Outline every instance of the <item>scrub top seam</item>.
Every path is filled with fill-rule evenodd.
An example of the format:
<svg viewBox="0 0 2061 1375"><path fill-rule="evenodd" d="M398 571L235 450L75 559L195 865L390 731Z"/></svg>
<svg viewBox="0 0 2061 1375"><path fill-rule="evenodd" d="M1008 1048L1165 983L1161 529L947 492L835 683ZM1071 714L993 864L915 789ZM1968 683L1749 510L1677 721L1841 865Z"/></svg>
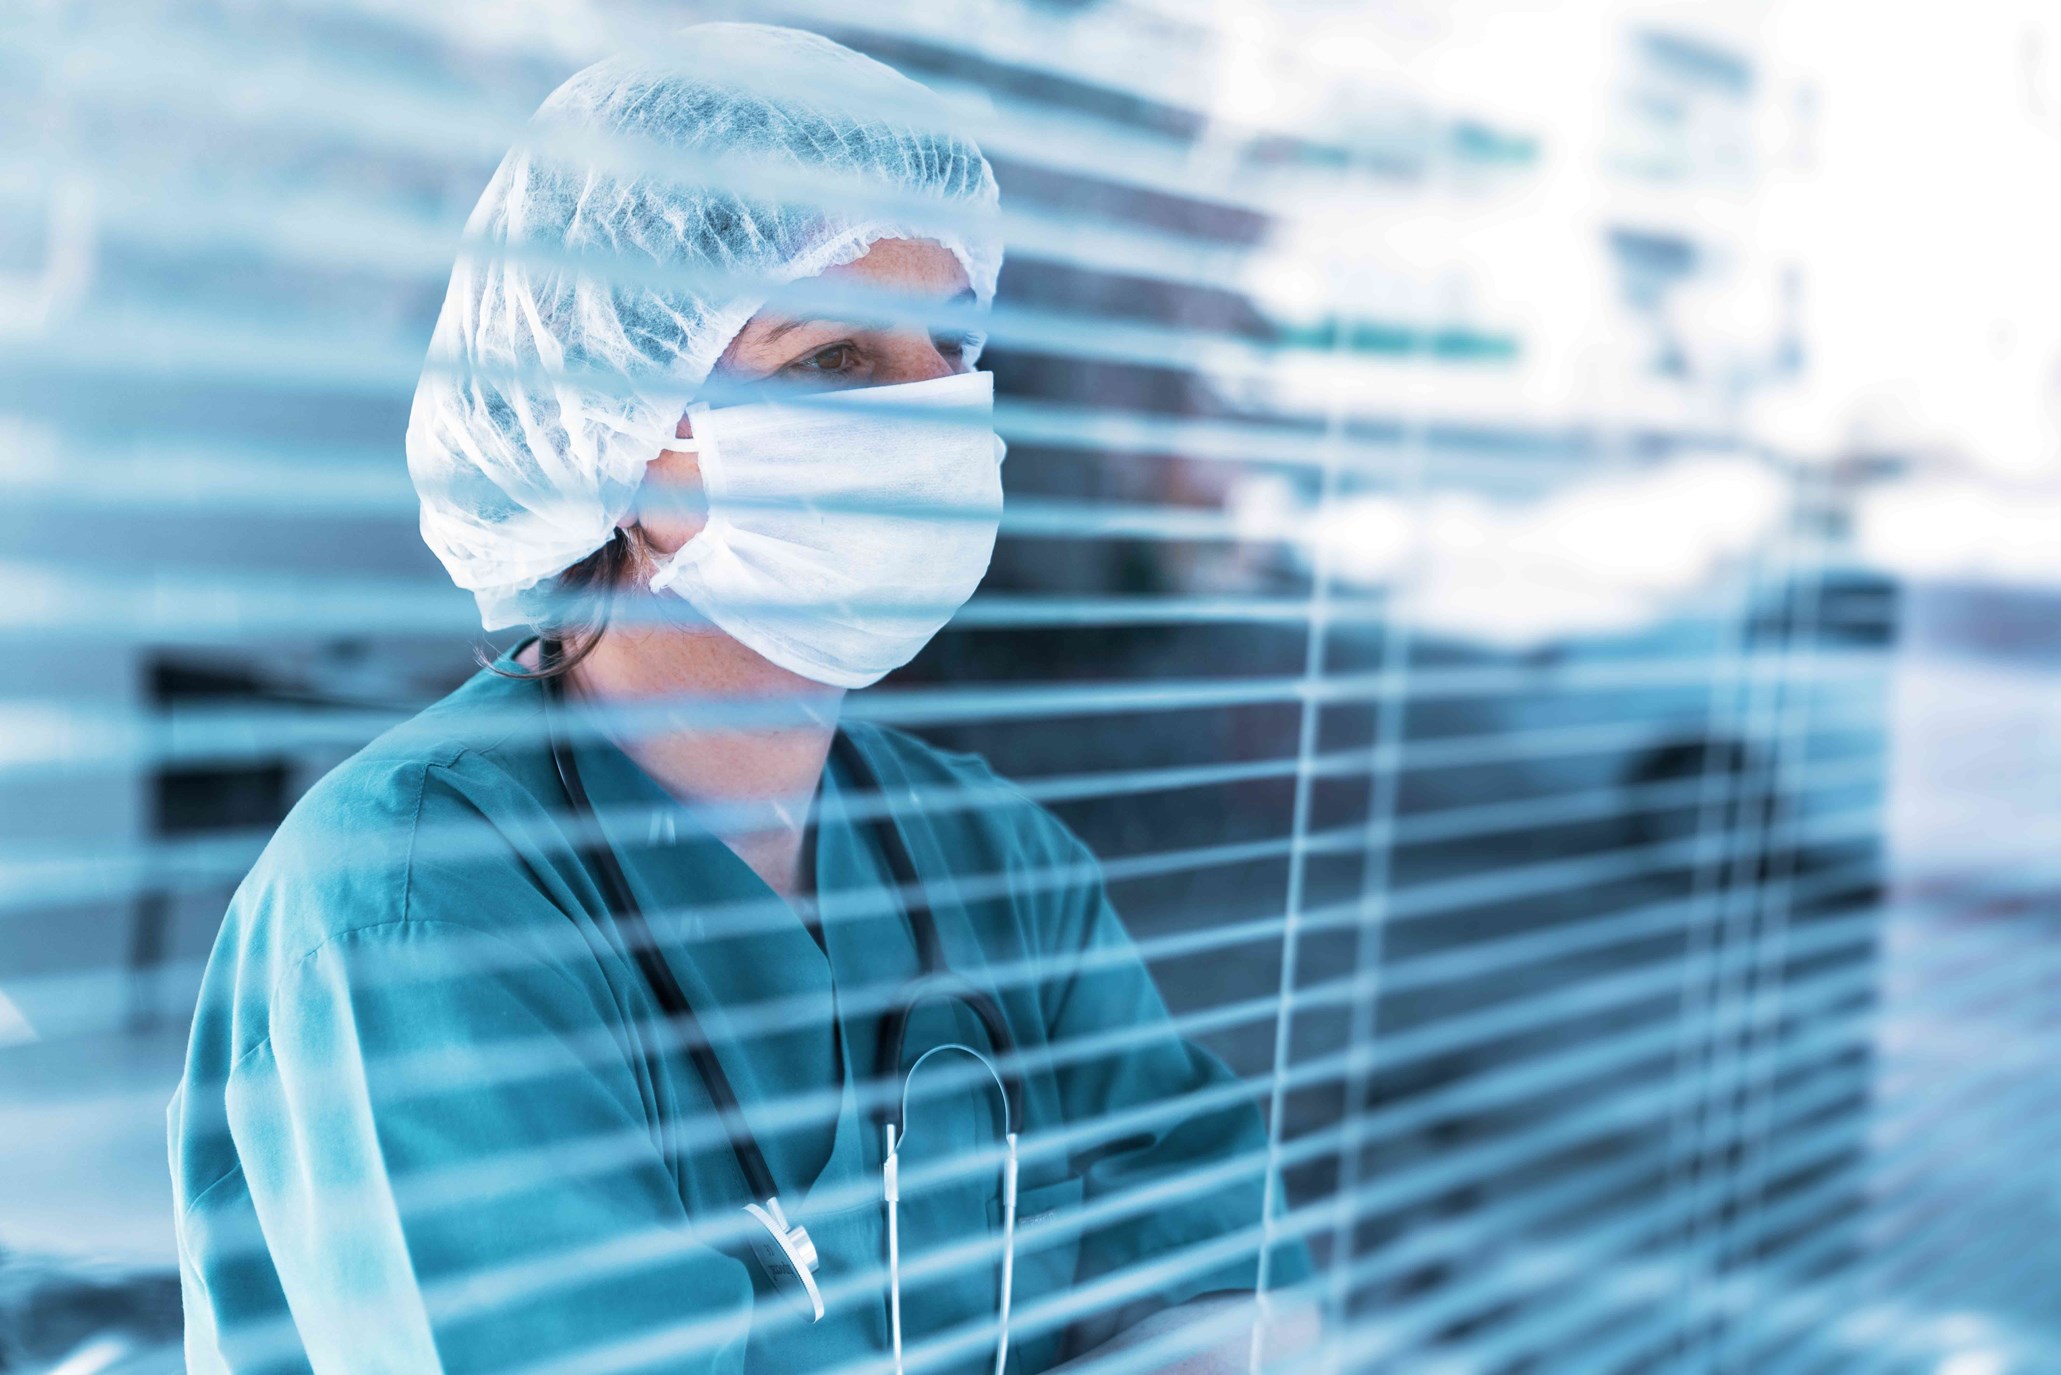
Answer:
<svg viewBox="0 0 2061 1375"><path fill-rule="evenodd" d="M344 937L411 922L465 929L493 938L498 943L511 946L515 943L486 928L442 918L415 918L412 913L415 879L415 862L428 775L431 770L448 770L467 754L475 752L471 746L461 746L447 759L420 762L414 769L416 782L406 850L399 864L400 915L331 931L297 957L266 986L267 1006L274 1002L281 986L300 972L302 965ZM238 1054L235 1064L243 1062L255 1045ZM570 976L553 967L549 966L571 981ZM269 1030L261 1042L269 1039Z"/></svg>
<svg viewBox="0 0 2061 1375"><path fill-rule="evenodd" d="M485 937L506 948L522 951L519 944L484 928L467 923L438 918L402 917L364 925L332 935L301 957L275 981L268 993L268 1004L273 1001L286 981L296 976L309 960L344 942L358 937L383 935L398 927L435 927L459 930ZM224 1081L225 1089L255 1056L271 1049L272 1037L269 1031L234 1059ZM224 1174L209 1182L179 1212L181 1219L188 1217L215 1189L242 1170L240 1155ZM584 999L586 990L561 967L539 962L534 967L551 973Z"/></svg>
<svg viewBox="0 0 2061 1375"><path fill-rule="evenodd" d="M501 733L490 739L442 739L418 740L409 733L409 727L433 716L436 725L443 726L443 717L459 715L458 711L439 703L427 708L410 722L370 742L356 758L364 763L423 769L454 766L467 754L475 754L495 768L506 768L493 760L493 753L519 732L532 726L531 717L542 718L534 703L522 720L509 722ZM481 674L492 673L492 668L482 668ZM463 729L454 723L451 730Z"/></svg>
<svg viewBox="0 0 2061 1375"><path fill-rule="evenodd" d="M362 936L384 935L399 927L434 927L458 930L485 937L497 944L522 953L529 953L518 943L492 930L469 923L442 918L402 916L356 926L333 934L295 961L291 967L280 974L268 994L268 1000L311 959L346 941ZM526 966L549 972L584 997L586 990L559 965L536 961ZM270 1031L245 1051L232 1066L232 1071L254 1052L271 1042Z"/></svg>
<svg viewBox="0 0 2061 1375"><path fill-rule="evenodd" d="M266 990L268 1014L267 1031L260 1044L270 1040L269 1010L287 980L296 977L306 963L343 936L364 929L409 920L414 886L414 865L429 770L439 765L434 761L423 761L412 770L415 780L413 804L409 820L408 843L400 864L400 915L380 922L351 927L344 931L332 931L298 957L269 984ZM462 745L451 757L453 762L465 752ZM231 1070L240 1065L250 1052L239 1056Z"/></svg>
<svg viewBox="0 0 2061 1375"><path fill-rule="evenodd" d="M538 699L531 702L531 712L520 721L510 721L502 733L490 740L475 741L471 740L462 741L448 758L425 761L428 767L453 767L469 752L484 761L508 773L507 767L493 761L493 752L497 751L521 730L537 728L535 724L546 720L541 694L544 690L542 683L534 683Z"/></svg>
<svg viewBox="0 0 2061 1375"><path fill-rule="evenodd" d="M411 814L407 849L402 861L401 876L402 885L400 919L405 922L410 915L414 886L414 867L421 826L421 819L429 770L437 765L433 762L425 762L416 772L416 784L413 810ZM453 763L465 753L462 747L450 757Z"/></svg>
<svg viewBox="0 0 2061 1375"><path fill-rule="evenodd" d="M223 1186L243 1175L243 1166L240 1158L231 1162L227 1169L193 1196L178 1212L182 1221L190 1217L194 1211L204 1205L210 1196ZM184 1242L180 1238L180 1250L184 1252Z"/></svg>
<svg viewBox="0 0 2061 1375"><path fill-rule="evenodd" d="M265 1005L267 1013L267 1029L265 1034L236 1054L228 1073L233 1076L253 1054L270 1041L270 1010L279 1000L280 990L287 981L297 976L305 964L345 935L408 920L413 888L413 868L428 771L434 764L421 762L413 770L416 780L406 853L400 864L401 916L342 930L330 931L276 974L265 986Z"/></svg>

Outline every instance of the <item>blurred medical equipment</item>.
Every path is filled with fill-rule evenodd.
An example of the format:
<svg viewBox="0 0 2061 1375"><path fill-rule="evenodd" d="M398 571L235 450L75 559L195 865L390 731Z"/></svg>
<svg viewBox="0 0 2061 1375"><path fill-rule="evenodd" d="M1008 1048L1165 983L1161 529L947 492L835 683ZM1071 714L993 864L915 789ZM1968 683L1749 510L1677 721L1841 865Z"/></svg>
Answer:
<svg viewBox="0 0 2061 1375"><path fill-rule="evenodd" d="M474 594L488 630L535 622L550 590L541 584L605 544L631 503L648 462L672 441L677 421L739 329L779 288L859 257L881 238L929 238L956 254L980 305L991 301L1003 251L992 220L999 196L988 163L932 92L878 62L816 35L762 24L714 23L687 27L641 55L598 62L568 79L536 111L526 142L505 156L466 224L471 253L457 261L413 402L405 447L421 506L421 533L457 583ZM606 265L623 257L664 264L663 277L611 274ZM851 182L848 212L797 190ZM679 167L736 164L716 182Z"/></svg>
<svg viewBox="0 0 2061 1375"><path fill-rule="evenodd" d="M912 659L971 595L988 569L1001 517L1003 443L992 430L993 380L987 372L967 372L916 382L714 409L701 402L688 409L693 437L666 442L667 450L697 453L710 512L708 523L652 578L651 587L680 595L722 630L779 666L813 680L848 688L863 688Z"/></svg>
<svg viewBox="0 0 2061 1375"><path fill-rule="evenodd" d="M1005 1375L1013 1281L1018 1174L1017 1135L1024 1121L1020 1072L1011 1066L1016 1046L995 1000L951 971L913 859L892 816L883 810L874 820L873 832L917 946L921 971L891 998L883 1020L872 1082L880 1086L901 1078L900 1093L880 1095L871 1112L884 1141L883 1198L886 1209L890 1316L895 1370L903 1371L899 1239L899 1150L905 1134L909 1083L930 1056L949 1050L972 1056L991 1074L1002 1101L1004 1158L1001 1170L1002 1245L995 1375ZM755 1257L779 1290L804 1297L815 1322L822 1320L825 1305L814 1277L821 1260L805 1227L788 1223L770 1167L744 1116L736 1092L678 981L651 937L642 907L594 812L569 743L557 728L556 714L564 705L563 677L548 679L549 748L576 825L590 827L597 842L584 847L582 857L597 878L612 914L623 924L642 973L694 1062L754 1198L743 1207L766 1235L751 1242ZM957 1000L976 1016L1000 1062L965 1044L949 1043L928 1049L902 1074L909 1019L920 1003ZM854 785L884 799L882 783L847 734L837 733L832 750ZM562 656L555 641L542 646L544 663Z"/></svg>

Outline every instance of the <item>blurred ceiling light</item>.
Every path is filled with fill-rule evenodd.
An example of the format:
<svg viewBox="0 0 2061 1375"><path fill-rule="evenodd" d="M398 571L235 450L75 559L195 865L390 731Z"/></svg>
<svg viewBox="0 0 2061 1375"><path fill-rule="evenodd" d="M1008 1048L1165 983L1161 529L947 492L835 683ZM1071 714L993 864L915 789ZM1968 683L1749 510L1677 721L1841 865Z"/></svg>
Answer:
<svg viewBox="0 0 2061 1375"><path fill-rule="evenodd" d="M1992 580L2046 587L2061 587L2061 489L2012 486L1968 477L1932 477L1886 484L1858 496L1855 520L1856 543L1862 556L1885 570L1906 577L1939 579L1964 578Z"/></svg>
<svg viewBox="0 0 2061 1375"><path fill-rule="evenodd" d="M1314 63L1348 72L1361 79L1377 73L1386 75L1401 72L1401 67L1379 30L1369 24L1349 22L1319 28L1306 36L1305 49Z"/></svg>
<svg viewBox="0 0 2061 1375"><path fill-rule="evenodd" d="M1956 1353L1942 1360L1936 1368L1936 1375L2004 1375L2011 1368L2009 1360L2004 1353L1992 1347Z"/></svg>
<svg viewBox="0 0 2061 1375"><path fill-rule="evenodd" d="M1275 40L1274 31L1263 11L1248 0L1218 0L1220 38L1213 113L1218 120L1234 124L1257 124L1277 114L1282 104L1282 92L1274 76L1272 46Z"/></svg>
<svg viewBox="0 0 2061 1375"><path fill-rule="evenodd" d="M1409 498L1388 494L1358 494L1337 499L1311 518L1304 499L1287 480L1270 477L1243 483L1232 495L1233 520L1244 539L1292 538L1305 569L1321 554L1330 576L1349 586L1405 585L1410 617L1429 629L1503 645L1522 646L1574 634L1625 632L1658 620L1708 586L1778 532L1790 513L1787 486L1778 474L1751 458L1711 453L1593 480L1528 503L1496 502L1466 491L1440 491Z"/></svg>
<svg viewBox="0 0 2061 1375"><path fill-rule="evenodd" d="M1342 499L1318 519L1314 537L1329 550L1332 574L1341 581L1365 587L1391 582L1401 574L1414 550L1417 534L1412 514L1399 498L1385 496L1359 496Z"/></svg>

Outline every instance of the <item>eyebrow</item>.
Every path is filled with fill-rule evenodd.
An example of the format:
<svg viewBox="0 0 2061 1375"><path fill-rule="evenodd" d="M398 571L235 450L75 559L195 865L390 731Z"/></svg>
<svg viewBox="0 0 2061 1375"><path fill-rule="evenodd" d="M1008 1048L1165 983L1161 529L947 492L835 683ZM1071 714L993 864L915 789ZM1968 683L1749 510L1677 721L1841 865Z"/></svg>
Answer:
<svg viewBox="0 0 2061 1375"><path fill-rule="evenodd" d="M804 316L770 327L760 342L768 344L776 341L795 329L808 325L831 323L844 323L832 317ZM949 306L956 306L977 300L977 293L970 286L962 289L943 303Z"/></svg>

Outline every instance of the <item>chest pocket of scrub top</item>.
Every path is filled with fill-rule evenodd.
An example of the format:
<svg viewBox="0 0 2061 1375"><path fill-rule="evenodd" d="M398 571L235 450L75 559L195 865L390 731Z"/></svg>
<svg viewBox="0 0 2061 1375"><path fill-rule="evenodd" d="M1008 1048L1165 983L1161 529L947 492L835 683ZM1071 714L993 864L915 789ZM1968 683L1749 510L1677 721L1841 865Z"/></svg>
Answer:
<svg viewBox="0 0 2061 1375"><path fill-rule="evenodd" d="M1058 1364L1069 1317L1067 1297L1074 1285L1081 1236L1080 1213L1085 1184L1079 1176L1070 1176L1039 1187L1019 1187L1012 1326L1009 1372L1041 1371ZM1002 1202L997 1196L988 1202L989 1230L999 1245L1003 1232Z"/></svg>
<svg viewBox="0 0 2061 1375"><path fill-rule="evenodd" d="M904 1333L910 1352L909 1366L950 1375L991 1375L999 1301L1003 1231L998 1178L943 1185L905 1185L902 1195ZM1034 1188L1021 1188L1012 1308L1010 1372L1037 1372L1056 1365L1067 1321L1066 1294L1072 1284L1079 1244L1078 1221L1083 1185L1077 1177ZM1035 1217L1034 1230L1022 1220Z"/></svg>

